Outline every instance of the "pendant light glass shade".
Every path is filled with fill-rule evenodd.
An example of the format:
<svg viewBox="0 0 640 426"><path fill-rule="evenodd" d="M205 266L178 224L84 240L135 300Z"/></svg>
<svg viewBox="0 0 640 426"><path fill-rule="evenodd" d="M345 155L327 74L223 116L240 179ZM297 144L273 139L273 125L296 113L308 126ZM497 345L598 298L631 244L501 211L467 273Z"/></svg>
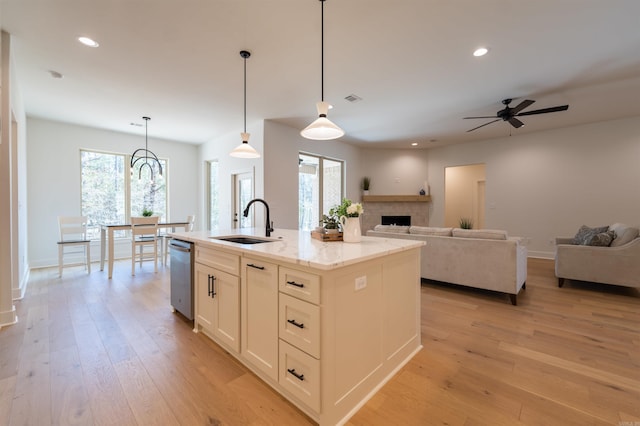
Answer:
<svg viewBox="0 0 640 426"><path fill-rule="evenodd" d="M324 101L324 4L325 0L320 0L321 4L321 101L316 104L319 117L312 123L300 132L303 137L314 140L329 140L336 139L343 136L345 133L342 129L327 118L329 104Z"/></svg>
<svg viewBox="0 0 640 426"><path fill-rule="evenodd" d="M250 134L246 132L246 59L250 57L250 52L243 50L240 51L240 55L244 60L244 130L241 134L242 143L230 152L230 156L238 158L245 158L249 159L254 158L260 158L261 155L248 143L249 138Z"/></svg>
<svg viewBox="0 0 640 426"><path fill-rule="evenodd" d="M260 155L248 142L250 135L249 133L244 132L240 134L242 138L242 143L233 150L230 154L230 156L238 158L260 158Z"/></svg>
<svg viewBox="0 0 640 426"><path fill-rule="evenodd" d="M304 129L301 131L301 135L307 139L318 140L330 140L338 138L344 135L345 133L340 127L336 125L327 118L326 117L329 106L328 102L317 102L317 107L319 118L317 119Z"/></svg>

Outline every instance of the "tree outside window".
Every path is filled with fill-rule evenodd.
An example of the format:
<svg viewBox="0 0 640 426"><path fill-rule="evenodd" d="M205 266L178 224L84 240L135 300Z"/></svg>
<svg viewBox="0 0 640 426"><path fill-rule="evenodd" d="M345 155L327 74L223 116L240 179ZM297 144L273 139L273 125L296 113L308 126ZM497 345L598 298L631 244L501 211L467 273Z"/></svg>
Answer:
<svg viewBox="0 0 640 426"><path fill-rule="evenodd" d="M167 221L167 181L168 173L166 160L160 160L163 168L163 177L159 178L157 171L153 174L155 178L152 182L148 168L144 168L139 180L137 168L132 174L129 168L130 155L81 150L81 212L88 217L88 228L89 238L96 239L100 237L100 224L121 224L128 223L131 216L140 216L144 208L152 210L154 215L158 215L161 221ZM124 232L120 231L116 236L124 236Z"/></svg>

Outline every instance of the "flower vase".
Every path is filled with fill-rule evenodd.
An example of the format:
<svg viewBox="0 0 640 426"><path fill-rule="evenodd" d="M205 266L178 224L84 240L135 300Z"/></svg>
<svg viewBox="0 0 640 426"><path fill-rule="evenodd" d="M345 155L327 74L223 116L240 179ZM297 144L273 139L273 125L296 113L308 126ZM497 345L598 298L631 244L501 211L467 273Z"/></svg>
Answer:
<svg viewBox="0 0 640 426"><path fill-rule="evenodd" d="M361 230L359 217L349 217L341 216L340 221L342 225L343 231L343 242L356 243L361 241Z"/></svg>

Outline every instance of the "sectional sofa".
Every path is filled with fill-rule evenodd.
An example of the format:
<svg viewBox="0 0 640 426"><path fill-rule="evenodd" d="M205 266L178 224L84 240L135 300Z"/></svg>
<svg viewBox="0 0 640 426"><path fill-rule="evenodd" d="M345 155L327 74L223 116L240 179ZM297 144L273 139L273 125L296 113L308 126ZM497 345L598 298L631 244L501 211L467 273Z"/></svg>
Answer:
<svg viewBox="0 0 640 426"><path fill-rule="evenodd" d="M378 225L372 230L367 231L367 236L420 240L427 243L421 250L421 278L500 292L508 294L513 305L517 305L517 296L526 283L527 275L527 250L518 237L509 237L506 231L482 229L478 230L409 226Z"/></svg>

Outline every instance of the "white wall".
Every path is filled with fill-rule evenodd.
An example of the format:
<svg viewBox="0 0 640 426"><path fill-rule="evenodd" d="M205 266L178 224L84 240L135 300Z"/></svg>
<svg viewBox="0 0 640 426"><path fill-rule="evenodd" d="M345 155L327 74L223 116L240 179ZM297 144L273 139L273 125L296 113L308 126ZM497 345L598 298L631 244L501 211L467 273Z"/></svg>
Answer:
<svg viewBox="0 0 640 426"><path fill-rule="evenodd" d="M298 155L300 151L339 159L345 161L345 196L355 201L360 199L359 183L363 175L361 171L360 149L337 140L327 141L315 141L306 139L299 135L300 130L272 121L265 121L265 152L264 156L265 172L265 196L271 207L271 217L274 222L274 228L298 229Z"/></svg>
<svg viewBox="0 0 640 426"><path fill-rule="evenodd" d="M27 122L28 139L27 148L28 235L30 267L57 265L57 215L79 215L81 211L80 148L119 153L130 153L144 144L144 133L139 136L56 122L30 117ZM164 140L149 138L149 147L158 157L168 159L169 164L168 177L169 220L181 220L199 210L200 199L197 189L197 146ZM99 260L99 244L92 244L92 260ZM196 218L196 230L200 225L200 219Z"/></svg>
<svg viewBox="0 0 640 426"><path fill-rule="evenodd" d="M604 122L504 138L431 149L428 155L428 168L433 202L430 226L442 226L444 222L444 168L448 166L481 163L486 163L486 227L504 229L511 235L528 238L529 256L553 257L553 246L550 242L557 236L573 236L581 225L600 226L621 222L634 225L640 225L640 119L633 118Z"/></svg>
<svg viewBox="0 0 640 426"><path fill-rule="evenodd" d="M270 208L270 215L276 229L298 229L298 155L300 151L329 156L344 160L346 165L346 196L359 199L359 181L361 177L359 156L361 151L357 148L338 141L312 141L302 138L299 134L299 130L282 124L267 120L250 124L247 129L251 132L250 144L261 153L261 158L252 160L248 159L237 159L229 156L229 152L241 142L239 132L225 135L202 145L200 149L199 183L202 196L206 198L206 161L219 159L220 183L221 228L225 229L231 227L232 207L232 198L231 175L234 171L254 168L256 181L255 197L265 199ZM263 228L265 223L265 209L255 204L255 228ZM206 215L206 206L203 206L201 214Z"/></svg>
<svg viewBox="0 0 640 426"><path fill-rule="evenodd" d="M240 134L242 127L238 131L223 135L207 143L200 145L198 155L198 193L203 201L201 206L199 215L202 219L202 229L208 229L207 204L207 184L206 165L207 161L219 160L219 184L220 230L231 229L234 211L233 207L233 189L232 174L251 170L254 174L254 198L264 198L263 157L256 159L246 159L230 157L229 153L242 142ZM247 124L247 130L250 134L249 144L263 156L264 149L262 121ZM255 205L254 220L257 227L264 226L265 211L259 205Z"/></svg>
<svg viewBox="0 0 640 426"><path fill-rule="evenodd" d="M362 176L368 176L372 178L370 189L370 195L417 195L424 186L424 182L428 180L428 151L416 149L399 150L387 149L362 149Z"/></svg>

